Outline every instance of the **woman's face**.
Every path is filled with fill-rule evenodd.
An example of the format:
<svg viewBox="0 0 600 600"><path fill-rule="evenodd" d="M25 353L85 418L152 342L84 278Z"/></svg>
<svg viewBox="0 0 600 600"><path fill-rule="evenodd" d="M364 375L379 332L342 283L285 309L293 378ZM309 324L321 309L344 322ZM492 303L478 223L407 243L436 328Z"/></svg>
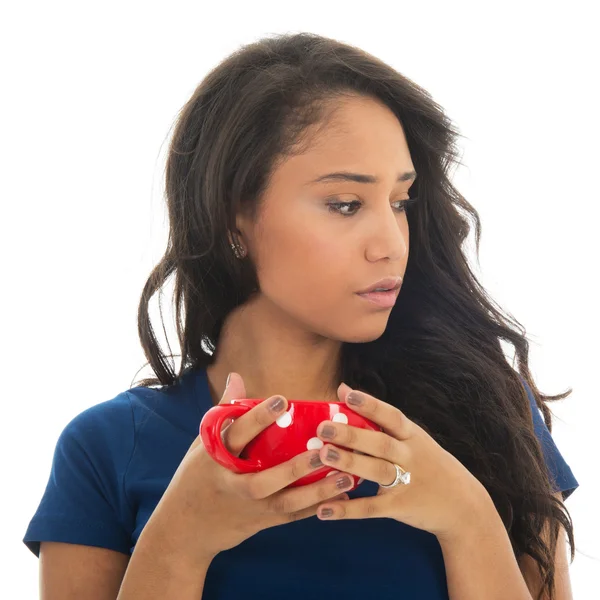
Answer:
<svg viewBox="0 0 600 600"><path fill-rule="evenodd" d="M258 301L302 329L327 338L348 342L366 342L379 338L385 330L391 309L377 306L356 293L386 277L404 275L408 258L409 232L404 203L413 180L397 181L398 176L414 170L402 126L394 114L385 106L372 99L354 98L341 101L331 124L317 133L310 149L302 155L291 157L277 167L264 197L258 223L251 223L238 216L237 223L241 238L257 268L260 290ZM377 178L377 183L361 183L350 181L313 182L317 177L340 171L369 175ZM353 201L361 203L335 208L328 203Z"/></svg>

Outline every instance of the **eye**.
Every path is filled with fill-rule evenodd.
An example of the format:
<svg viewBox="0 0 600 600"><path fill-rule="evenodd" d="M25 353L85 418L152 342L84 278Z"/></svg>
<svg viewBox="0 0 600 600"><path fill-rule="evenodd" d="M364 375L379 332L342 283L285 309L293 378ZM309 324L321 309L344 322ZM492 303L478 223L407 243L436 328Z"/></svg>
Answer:
<svg viewBox="0 0 600 600"><path fill-rule="evenodd" d="M336 213L347 218L353 216L358 212L358 209L364 202L357 200L352 201L342 202L328 202L327 205L329 209L329 212ZM395 210L400 213L404 213L407 207L416 202L418 198L414 197L392 203L400 206ZM341 211L347 208L351 208L353 207L357 209L355 211L350 213Z"/></svg>
<svg viewBox="0 0 600 600"><path fill-rule="evenodd" d="M356 200L345 202L329 202L327 205L330 212L339 214L346 217L356 215L356 211L351 213L345 212L341 212L345 209L357 208L361 206L363 202Z"/></svg>

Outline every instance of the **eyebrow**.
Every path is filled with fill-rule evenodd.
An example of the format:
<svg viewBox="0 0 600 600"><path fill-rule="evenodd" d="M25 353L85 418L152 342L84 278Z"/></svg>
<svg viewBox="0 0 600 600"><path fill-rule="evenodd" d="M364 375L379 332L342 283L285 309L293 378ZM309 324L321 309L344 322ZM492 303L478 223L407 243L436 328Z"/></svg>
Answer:
<svg viewBox="0 0 600 600"><path fill-rule="evenodd" d="M379 183L380 179L375 176L371 175L355 173L344 171L322 175L313 180L309 181L306 185L311 185L317 183L344 182L345 181L360 183ZM407 172L399 173L396 181L398 182L410 181L416 179L417 175L416 171L409 171Z"/></svg>

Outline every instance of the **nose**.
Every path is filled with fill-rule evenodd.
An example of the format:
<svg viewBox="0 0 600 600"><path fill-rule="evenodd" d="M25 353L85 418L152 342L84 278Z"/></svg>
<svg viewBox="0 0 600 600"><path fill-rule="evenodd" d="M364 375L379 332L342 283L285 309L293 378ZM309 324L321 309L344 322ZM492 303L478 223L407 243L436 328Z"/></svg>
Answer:
<svg viewBox="0 0 600 600"><path fill-rule="evenodd" d="M387 257L390 261L398 261L404 258L408 250L408 224L398 218L398 214L388 203L388 206L374 213L372 224L372 229L367 238L365 249L365 255L368 260L373 262Z"/></svg>

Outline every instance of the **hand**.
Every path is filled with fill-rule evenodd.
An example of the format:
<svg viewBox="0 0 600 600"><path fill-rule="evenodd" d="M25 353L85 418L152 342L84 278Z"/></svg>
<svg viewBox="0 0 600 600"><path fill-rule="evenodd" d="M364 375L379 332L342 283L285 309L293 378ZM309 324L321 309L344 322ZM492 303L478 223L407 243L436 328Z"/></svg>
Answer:
<svg viewBox="0 0 600 600"><path fill-rule="evenodd" d="M256 473L236 474L217 463L206 451L199 434L188 450L150 519L153 527L157 527L164 542L162 550L176 554L179 560L193 566L211 561L219 552L232 548L261 530L289 522L315 516L318 504L329 499L347 500L349 495L342 493L353 487L352 477L346 487L338 488L335 483L346 473L340 473L301 487L285 489L289 484L323 466L320 462L311 464L311 460L320 455L316 450L306 451L283 463ZM287 410L287 399L276 412L269 409L271 396L223 428L221 434L226 447L234 456L239 456L246 445ZM246 394L242 378L234 372L219 404L229 403L232 398L245 398Z"/></svg>
<svg viewBox="0 0 600 600"><path fill-rule="evenodd" d="M424 430L395 407L363 392L354 391L342 382L337 392L339 399L351 409L382 427L382 432L371 431L332 421L322 421L317 430L318 437L337 446L326 444L319 450L323 463L340 470L383 485L390 485L396 478L395 462L411 474L410 484L402 484L390 489L379 488L376 496L353 499L341 502L327 502L319 506L318 517L322 519L321 511L325 508L333 509L333 514L328 519L354 519L387 517L434 534L439 538L453 536L490 506L491 498L483 485L451 454L445 450ZM329 447L338 452L339 460L328 458ZM349 402L352 397L363 400L359 406ZM353 449L365 454L352 453ZM337 445L349 448L345 450Z"/></svg>

